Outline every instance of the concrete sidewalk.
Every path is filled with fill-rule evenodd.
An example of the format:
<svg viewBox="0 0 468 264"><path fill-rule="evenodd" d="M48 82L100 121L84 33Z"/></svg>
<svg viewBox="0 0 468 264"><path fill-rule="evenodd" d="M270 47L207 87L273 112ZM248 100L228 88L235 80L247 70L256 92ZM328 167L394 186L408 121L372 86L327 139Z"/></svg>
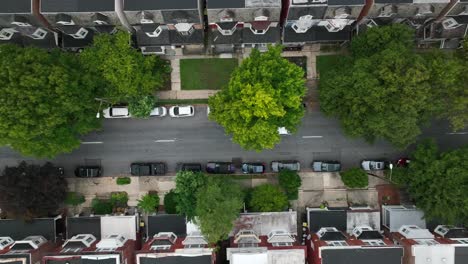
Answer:
<svg viewBox="0 0 468 264"><path fill-rule="evenodd" d="M163 100L166 99L206 99L215 94L220 90L171 90L169 91L160 91L156 93L158 98Z"/></svg>

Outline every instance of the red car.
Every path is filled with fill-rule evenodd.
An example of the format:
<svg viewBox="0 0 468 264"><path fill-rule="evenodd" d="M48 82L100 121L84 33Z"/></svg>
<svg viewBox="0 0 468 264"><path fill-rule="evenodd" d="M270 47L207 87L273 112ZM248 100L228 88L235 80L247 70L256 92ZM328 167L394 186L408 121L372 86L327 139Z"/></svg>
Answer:
<svg viewBox="0 0 468 264"><path fill-rule="evenodd" d="M396 166L399 167L408 167L409 163L410 163L410 159L406 158L401 158L396 161Z"/></svg>

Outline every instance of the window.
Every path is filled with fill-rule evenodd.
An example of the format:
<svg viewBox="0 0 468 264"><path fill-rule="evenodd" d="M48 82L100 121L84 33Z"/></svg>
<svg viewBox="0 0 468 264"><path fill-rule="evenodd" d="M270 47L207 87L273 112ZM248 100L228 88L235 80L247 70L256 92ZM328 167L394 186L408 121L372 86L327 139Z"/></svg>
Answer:
<svg viewBox="0 0 468 264"><path fill-rule="evenodd" d="M251 27L251 31L255 34L265 34L266 32L266 30L257 30Z"/></svg>
<svg viewBox="0 0 468 264"><path fill-rule="evenodd" d="M457 27L459 25L457 21L455 19L451 18L449 18L445 19L442 23L442 24L445 29L449 29ZM448 229L447 231L443 230L441 231L448 232Z"/></svg>
<svg viewBox="0 0 468 264"><path fill-rule="evenodd" d="M146 32L146 34L150 37L157 37L161 34L162 30L161 27L159 27L153 32L148 32L150 33Z"/></svg>
<svg viewBox="0 0 468 264"><path fill-rule="evenodd" d="M330 246L347 246L349 245L345 242L347 241L327 241L327 245Z"/></svg>
<svg viewBox="0 0 468 264"><path fill-rule="evenodd" d="M72 252L76 253L81 251L81 248L65 248L61 250L61 253L65 253Z"/></svg>
<svg viewBox="0 0 468 264"><path fill-rule="evenodd" d="M152 245L151 248L151 250L160 251L165 250L169 250L171 247L171 245Z"/></svg>
<svg viewBox="0 0 468 264"><path fill-rule="evenodd" d="M416 242L420 245L435 245L439 244L438 242L432 239L415 239Z"/></svg>
<svg viewBox="0 0 468 264"><path fill-rule="evenodd" d="M372 246L385 246L386 244L381 240L365 240L363 241L365 245Z"/></svg>
<svg viewBox="0 0 468 264"><path fill-rule="evenodd" d="M185 245L184 248L204 248L205 245L199 244L187 244L189 245Z"/></svg>
<svg viewBox="0 0 468 264"><path fill-rule="evenodd" d="M5 28L1 30L0 31L0 39L5 40L9 40L13 36L15 31L12 29Z"/></svg>
<svg viewBox="0 0 468 264"><path fill-rule="evenodd" d="M272 243L273 247L278 247L286 246L290 246L294 245L290 242L275 242L277 243Z"/></svg>
<svg viewBox="0 0 468 264"><path fill-rule="evenodd" d="M468 244L468 238L465 238L461 239L452 239L454 240L461 244Z"/></svg>
<svg viewBox="0 0 468 264"><path fill-rule="evenodd" d="M97 247L96 252L109 252L114 251L117 249L115 248L98 248Z"/></svg>
<svg viewBox="0 0 468 264"><path fill-rule="evenodd" d="M250 243L239 243L238 246L240 248L247 248L254 247L258 247L258 243L248 242Z"/></svg>
<svg viewBox="0 0 468 264"><path fill-rule="evenodd" d="M32 34L32 37L35 39L44 39L47 34L47 31L43 30L45 29L39 28Z"/></svg>
<svg viewBox="0 0 468 264"><path fill-rule="evenodd" d="M71 34L71 36L77 39L84 39L88 33L88 30L84 28L80 28L75 34Z"/></svg>

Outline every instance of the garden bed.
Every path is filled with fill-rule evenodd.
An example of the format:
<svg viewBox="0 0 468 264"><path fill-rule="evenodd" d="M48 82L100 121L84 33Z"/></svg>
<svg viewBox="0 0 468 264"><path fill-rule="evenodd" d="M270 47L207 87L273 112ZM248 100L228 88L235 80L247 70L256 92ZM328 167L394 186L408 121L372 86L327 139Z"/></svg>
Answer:
<svg viewBox="0 0 468 264"><path fill-rule="evenodd" d="M184 90L217 90L228 84L232 72L238 65L238 59L231 59L211 58L209 59L184 59L180 60L180 67L181 89Z"/></svg>

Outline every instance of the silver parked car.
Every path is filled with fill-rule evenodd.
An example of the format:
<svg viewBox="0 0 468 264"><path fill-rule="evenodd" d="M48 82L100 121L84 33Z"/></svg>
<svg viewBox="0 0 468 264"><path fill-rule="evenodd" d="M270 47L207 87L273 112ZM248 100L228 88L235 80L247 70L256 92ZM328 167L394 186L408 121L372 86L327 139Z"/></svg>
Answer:
<svg viewBox="0 0 468 264"><path fill-rule="evenodd" d="M167 112L167 111L166 107L156 107L151 111L150 116L155 117L162 117L166 116Z"/></svg>
<svg viewBox="0 0 468 264"><path fill-rule="evenodd" d="M103 110L103 114L104 118L130 118L131 116L130 114L127 106L113 106Z"/></svg>
<svg viewBox="0 0 468 264"><path fill-rule="evenodd" d="M385 168L385 161L381 160L363 160L361 163L361 168L366 171L379 170L384 170Z"/></svg>
<svg viewBox="0 0 468 264"><path fill-rule="evenodd" d="M312 170L315 172L339 172L341 169L341 164L337 161L313 161L312 166Z"/></svg>
<svg viewBox="0 0 468 264"><path fill-rule="evenodd" d="M189 117L194 116L194 107L190 105L186 106L172 106L169 110L169 115L172 117Z"/></svg>
<svg viewBox="0 0 468 264"><path fill-rule="evenodd" d="M281 170L286 169L294 171L300 171L300 165L299 161L291 160L287 160L285 161L273 161L271 164L271 168L273 172L278 172Z"/></svg>

